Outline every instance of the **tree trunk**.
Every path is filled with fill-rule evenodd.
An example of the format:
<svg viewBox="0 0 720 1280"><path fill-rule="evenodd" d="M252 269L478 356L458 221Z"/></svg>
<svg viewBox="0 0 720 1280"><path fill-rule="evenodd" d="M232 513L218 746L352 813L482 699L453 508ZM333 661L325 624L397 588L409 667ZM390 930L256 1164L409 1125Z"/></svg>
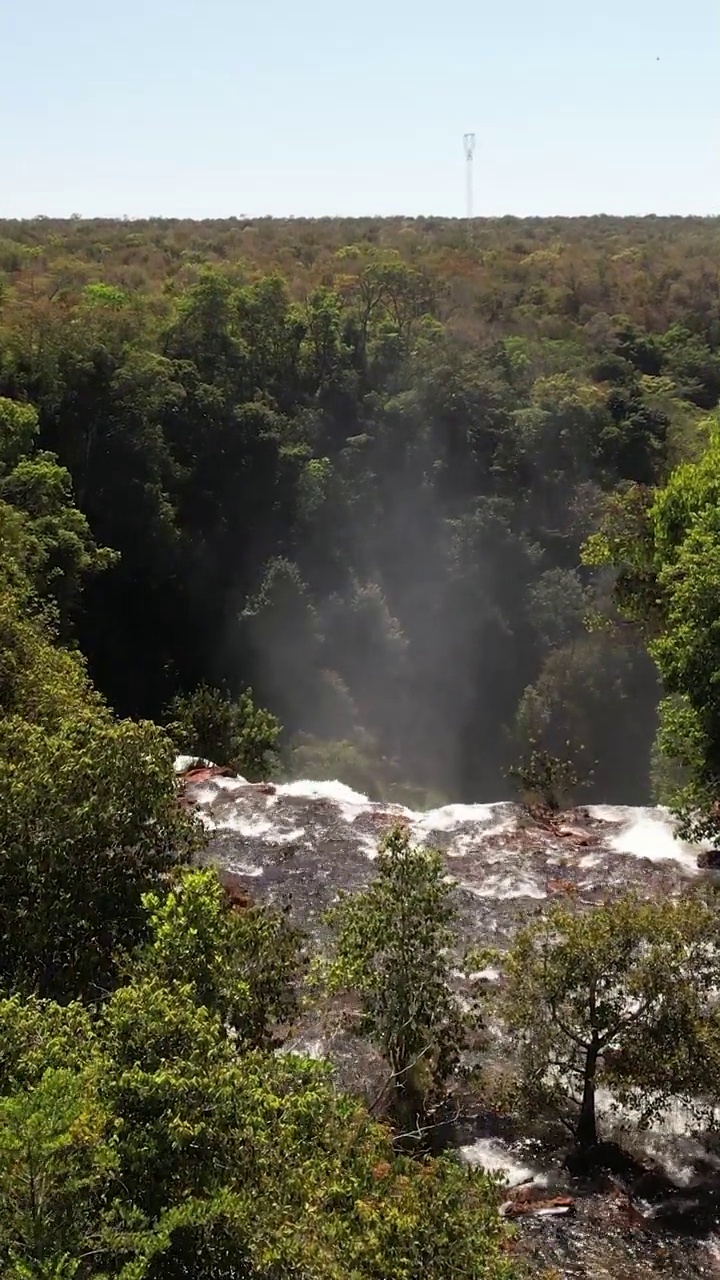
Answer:
<svg viewBox="0 0 720 1280"><path fill-rule="evenodd" d="M576 1132L576 1139L580 1147L587 1148L597 1145L597 1133L595 1103L595 1084L597 1063L599 1048L595 1036L587 1050L585 1063L583 1097Z"/></svg>

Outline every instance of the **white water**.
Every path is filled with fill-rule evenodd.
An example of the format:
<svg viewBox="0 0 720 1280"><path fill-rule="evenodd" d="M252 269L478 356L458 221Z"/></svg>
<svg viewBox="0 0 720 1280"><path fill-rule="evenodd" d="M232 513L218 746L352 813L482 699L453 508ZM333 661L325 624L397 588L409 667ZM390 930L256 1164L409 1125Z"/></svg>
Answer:
<svg viewBox="0 0 720 1280"><path fill-rule="evenodd" d="M538 1170L515 1160L505 1145L497 1140L482 1138L459 1149L460 1154L467 1163L481 1167L491 1173L501 1174L510 1188L533 1180L537 1185L545 1185L548 1179Z"/></svg>
<svg viewBox="0 0 720 1280"><path fill-rule="evenodd" d="M426 831L448 832L463 824L472 823L484 824L492 821L497 811L508 807L503 803L488 803L466 804L456 803L411 815L417 828Z"/></svg>
<svg viewBox="0 0 720 1280"><path fill-rule="evenodd" d="M346 805L367 809L373 805L367 796L336 780L315 781L307 780L297 780L288 783L278 784L275 789L276 796L289 796L332 801L340 805Z"/></svg>
<svg viewBox="0 0 720 1280"><path fill-rule="evenodd" d="M675 837L668 820L641 811L628 827L611 840L612 847L621 853L658 862L670 860L680 863L690 874L697 873L697 854Z"/></svg>
<svg viewBox="0 0 720 1280"><path fill-rule="evenodd" d="M515 877L490 874L479 888L467 886L476 896L506 900L516 898L543 899L547 897L547 893L534 879L527 877Z"/></svg>
<svg viewBox="0 0 720 1280"><path fill-rule="evenodd" d="M305 837L305 826L284 822L285 801L317 802L349 826L358 827L357 838L369 860L375 858L380 837L396 819L408 825L413 839L431 844L433 836L442 837L446 857L477 862L481 856L486 874L465 886L478 898L543 900L548 894L536 857L532 866L517 823L518 810L508 803L451 804L426 811L412 811L397 805L381 805L339 780L297 780L276 785L271 792L263 793L241 778L215 777L201 781L191 791L207 829L233 832L244 839L271 844L290 844ZM697 850L675 837L672 818L666 810L592 804L586 809L595 831L599 828L602 847L578 853L574 864L583 871L599 874L609 855L615 855L612 882L621 876L618 860L630 859L652 864L674 866L685 876L697 874ZM565 867L572 841L557 841L548 833L544 840L542 859L545 875L554 876L553 867ZM378 835L365 830L367 818L382 819L383 827ZM176 771L187 769L195 760L186 755L175 760ZM514 850L505 837L518 831L518 848ZM489 871L491 865L502 866L502 871ZM592 887L592 878L580 887Z"/></svg>

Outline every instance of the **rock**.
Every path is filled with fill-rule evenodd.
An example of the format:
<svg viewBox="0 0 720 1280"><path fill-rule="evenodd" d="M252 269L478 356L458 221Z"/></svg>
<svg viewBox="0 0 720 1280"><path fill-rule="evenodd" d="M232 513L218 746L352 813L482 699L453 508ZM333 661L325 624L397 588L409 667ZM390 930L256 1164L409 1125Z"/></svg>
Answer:
<svg viewBox="0 0 720 1280"><path fill-rule="evenodd" d="M252 900L246 888L232 872L221 870L219 874L219 878L230 904L231 908L235 910L245 910L252 905Z"/></svg>
<svg viewBox="0 0 720 1280"><path fill-rule="evenodd" d="M527 1181L511 1187L507 1193L507 1200L516 1204L530 1204L534 1202L543 1201L547 1201L547 1187L541 1183L531 1181Z"/></svg>
<svg viewBox="0 0 720 1280"><path fill-rule="evenodd" d="M538 1217L564 1216L575 1212L575 1201L573 1197L567 1196L557 1196L549 1197L545 1194L540 1200L523 1200L509 1199L500 1206L500 1216L511 1218L530 1215Z"/></svg>
<svg viewBox="0 0 720 1280"><path fill-rule="evenodd" d="M270 796L274 796L277 790L275 784L268 782L260 782L258 783L252 784L255 790L261 794Z"/></svg>
<svg viewBox="0 0 720 1280"><path fill-rule="evenodd" d="M720 870L720 849L700 851L697 857L697 865L699 869L705 869Z"/></svg>
<svg viewBox="0 0 720 1280"><path fill-rule="evenodd" d="M576 895L578 891L577 887L572 881L562 880L550 880L546 882L546 888L548 893L559 893L567 895Z"/></svg>
<svg viewBox="0 0 720 1280"><path fill-rule="evenodd" d="M185 785L196 785L204 783L215 777L235 778L239 781L243 781L234 770L225 766L212 765L210 766L192 766L179 775L181 783Z"/></svg>

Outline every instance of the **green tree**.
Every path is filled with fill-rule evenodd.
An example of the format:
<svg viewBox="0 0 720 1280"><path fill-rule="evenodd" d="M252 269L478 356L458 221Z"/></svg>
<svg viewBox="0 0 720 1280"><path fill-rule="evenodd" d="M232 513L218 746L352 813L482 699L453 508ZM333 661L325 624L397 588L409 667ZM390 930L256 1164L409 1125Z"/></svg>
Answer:
<svg viewBox="0 0 720 1280"><path fill-rule="evenodd" d="M227 692L202 684L191 693L177 695L168 708L169 731L178 750L233 768L251 780L263 779L271 775L275 767L278 753L279 722L271 713L255 706L251 690L246 690L235 700Z"/></svg>
<svg viewBox="0 0 720 1280"><path fill-rule="evenodd" d="M649 496L632 491L609 512L603 529L585 548L588 562L612 564L617 570L616 602L621 612L640 628L658 669L666 696L660 707L659 748L676 767L670 770L670 802L681 816L683 833L693 839L720 835L720 815L716 803L720 790L720 695L716 673L720 667L720 625L717 620L720 585L720 432L713 428L710 444L699 461L678 466L663 489Z"/></svg>
<svg viewBox="0 0 720 1280"><path fill-rule="evenodd" d="M0 1001L0 1095L11 1095L19 1090L24 1092L38 1084L47 1069L80 1071L86 1067L95 1047L93 1020L90 1010L78 1001L62 1005L32 996L27 997L16 994Z"/></svg>
<svg viewBox="0 0 720 1280"><path fill-rule="evenodd" d="M500 1012L518 1055L521 1089L530 1108L550 1107L570 1129L581 1148L597 1144L596 1090L601 1082L610 1083L625 1100L634 1102L645 1121L657 1115L679 1094L691 1098L708 1085L716 1035L709 1012L711 994L718 981L718 928L715 912L696 900L644 903L630 897L580 914L556 907L521 930L504 960L505 988L499 999Z"/></svg>
<svg viewBox="0 0 720 1280"><path fill-rule="evenodd" d="M97 1098L97 1083L92 1071L77 1072L48 1066L34 1087L0 1098L0 1263L6 1280L66 1280L88 1273L82 1261L98 1252L102 1203L112 1176L113 1158L109 1144L108 1115Z"/></svg>
<svg viewBox="0 0 720 1280"><path fill-rule="evenodd" d="M38 453L19 462L12 471L0 480L0 497L23 514L24 546L22 552L22 562L39 597L56 603L61 630L67 635L70 622L78 607L83 579L114 564L117 558L111 551L97 548L85 516L73 504L70 473L50 453Z"/></svg>
<svg viewBox="0 0 720 1280"><path fill-rule="evenodd" d="M35 407L0 397L0 505L8 504L18 512L19 518L15 527L14 557L33 590L41 599L55 602L62 630L67 633L71 616L77 609L82 581L88 575L110 566L115 561L111 552L99 549L93 538L85 515L74 505L71 475L50 452L36 452L38 417Z"/></svg>
<svg viewBox="0 0 720 1280"><path fill-rule="evenodd" d="M15 401L5 397L0 397L0 474L6 474L33 451L38 430L38 415L32 405Z"/></svg>
<svg viewBox="0 0 720 1280"><path fill-rule="evenodd" d="M379 1046L389 1064L397 1104L412 1115L423 1108L425 1093L448 1077L457 1065L466 1030L466 1020L451 986L451 963L449 951L455 940L453 926L455 914L439 853L411 845L408 832L396 827L381 843L374 878L367 890L343 897L327 916L336 936L325 976L330 991L347 990L357 993L361 1002L360 1030Z"/></svg>
<svg viewBox="0 0 720 1280"><path fill-rule="evenodd" d="M150 893L143 897L143 906L148 913L150 938L133 967L169 986L177 982L192 984L198 1002L219 1015L240 1045L257 1047L271 1043L276 1024L291 1020L296 1010L301 969L300 936L282 913L263 907L232 908L214 870L183 870L177 884L165 895Z"/></svg>
<svg viewBox="0 0 720 1280"><path fill-rule="evenodd" d="M260 589L247 602L241 616L242 628L258 678L254 686L260 689L263 700L276 709L283 724L289 732L312 731L315 710L318 699L322 642L317 615L310 592L296 565L287 560L275 558L266 566Z"/></svg>
<svg viewBox="0 0 720 1280"><path fill-rule="evenodd" d="M489 1179L450 1160L416 1162L396 1158L388 1131L374 1123L356 1101L336 1094L324 1065L291 1055L237 1054L217 1019L196 1004L192 987L165 988L150 980L117 991L105 1008L101 1033L107 1065L100 1096L111 1114L121 1118L114 1141L117 1187L122 1189L122 1213L114 1216L115 1257L125 1262L124 1280L179 1280L187 1274L211 1280L237 1268L251 1280L339 1280L350 1271L361 1280L444 1280L450 1266L461 1280L511 1280L515 1270L503 1246L506 1238L497 1211L497 1193Z"/></svg>
<svg viewBox="0 0 720 1280"><path fill-rule="evenodd" d="M570 806L581 781L572 760L573 751L570 742L563 743L565 750L564 755L554 755L546 749L538 746L531 736L527 741L526 751L520 761L509 768L508 775L518 787L521 800L530 809L537 807L556 813Z"/></svg>
<svg viewBox="0 0 720 1280"><path fill-rule="evenodd" d="M177 804L172 747L163 733L150 723L114 722L108 717L91 717L57 726L52 733L12 716L0 722L0 928L4 941L0 962L0 982L8 988L67 998L75 995L98 996L114 979L118 950L136 945L147 926L141 898L199 843L198 831Z"/></svg>
<svg viewBox="0 0 720 1280"><path fill-rule="evenodd" d="M3 717L14 717L41 727L46 731L55 732L66 722L105 718L107 714L99 696L92 688L80 655L57 647L53 642L53 634L38 617L28 616L26 588L10 589L0 587L0 711ZM0 522L2 518L2 508L0 503ZM0 560L0 575L3 567Z"/></svg>

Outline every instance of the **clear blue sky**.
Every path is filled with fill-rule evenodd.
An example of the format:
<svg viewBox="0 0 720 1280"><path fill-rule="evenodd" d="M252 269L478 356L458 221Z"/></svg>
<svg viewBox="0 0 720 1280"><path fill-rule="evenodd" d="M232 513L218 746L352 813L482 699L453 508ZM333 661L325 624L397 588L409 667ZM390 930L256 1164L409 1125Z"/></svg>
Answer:
<svg viewBox="0 0 720 1280"><path fill-rule="evenodd" d="M354 0L111 0L0 0L0 216L66 215L174 216L390 214L464 214L463 132L476 132L475 208L476 214L720 213L720 5L717 0Z"/></svg>

